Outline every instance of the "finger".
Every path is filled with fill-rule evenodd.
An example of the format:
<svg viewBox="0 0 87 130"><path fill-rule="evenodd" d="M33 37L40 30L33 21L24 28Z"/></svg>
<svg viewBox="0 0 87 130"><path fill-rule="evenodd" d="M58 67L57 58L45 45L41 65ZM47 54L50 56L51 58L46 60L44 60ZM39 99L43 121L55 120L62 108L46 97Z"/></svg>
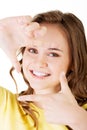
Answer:
<svg viewBox="0 0 87 130"><path fill-rule="evenodd" d="M30 16L18 16L17 19L18 23L22 25L29 25L32 19L32 17Z"/></svg>
<svg viewBox="0 0 87 130"><path fill-rule="evenodd" d="M29 24L30 25L26 27L26 32L34 31L35 30L40 28L40 27L39 23L33 22Z"/></svg>
<svg viewBox="0 0 87 130"><path fill-rule="evenodd" d="M33 22L28 25L30 26L26 26L25 29L25 34L29 37L31 38L34 37L34 32L33 34L34 30L36 30L40 28L40 25L38 23L34 22Z"/></svg>
<svg viewBox="0 0 87 130"><path fill-rule="evenodd" d="M62 92L63 93L69 97L71 102L75 104L76 103L77 105L77 101L76 101L74 96L71 91L68 85L68 83L64 72L62 72L60 76L61 89L60 94Z"/></svg>
<svg viewBox="0 0 87 130"><path fill-rule="evenodd" d="M39 102L43 100L44 100L44 96L40 95L22 95L24 96L19 96L18 99L20 101L34 101Z"/></svg>
<svg viewBox="0 0 87 130"><path fill-rule="evenodd" d="M47 28L43 26L42 28L41 26L41 28L34 31L34 35L36 39L37 38L45 35L47 31Z"/></svg>
<svg viewBox="0 0 87 130"><path fill-rule="evenodd" d="M67 79L64 72L63 71L60 75L60 79L61 89L60 93L61 92L68 94L70 93L68 92L72 93L71 92L68 85Z"/></svg>

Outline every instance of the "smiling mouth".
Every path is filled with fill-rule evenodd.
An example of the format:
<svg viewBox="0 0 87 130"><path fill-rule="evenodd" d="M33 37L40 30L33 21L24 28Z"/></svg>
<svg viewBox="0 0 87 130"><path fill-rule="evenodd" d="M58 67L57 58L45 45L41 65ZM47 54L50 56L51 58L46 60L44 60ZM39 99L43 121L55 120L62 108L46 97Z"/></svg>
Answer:
<svg viewBox="0 0 87 130"><path fill-rule="evenodd" d="M50 76L50 74L37 71L30 70L32 71L29 71L33 74L32 75L38 78L44 78Z"/></svg>

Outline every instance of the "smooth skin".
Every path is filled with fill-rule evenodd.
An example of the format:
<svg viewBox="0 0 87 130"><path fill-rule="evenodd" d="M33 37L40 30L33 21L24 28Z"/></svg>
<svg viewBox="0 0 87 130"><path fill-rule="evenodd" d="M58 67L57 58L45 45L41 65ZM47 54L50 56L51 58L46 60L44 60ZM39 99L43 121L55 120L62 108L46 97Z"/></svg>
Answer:
<svg viewBox="0 0 87 130"><path fill-rule="evenodd" d="M37 39L37 41L32 43L27 46L23 55L23 69L25 76L29 82L31 86L34 90L35 93L38 94L55 93L56 91L56 89L60 89L59 82L59 77L61 72L64 71L66 74L71 63L71 59L69 50L68 43L65 33L59 28L55 25L49 24L44 24L43 27L44 25L47 29L47 33L44 36Z"/></svg>
<svg viewBox="0 0 87 130"><path fill-rule="evenodd" d="M20 98L21 100L26 101L32 101L39 107L43 109L44 109L46 118L48 122L52 123L68 125L75 130L86 130L87 114L87 112L80 107L77 103L69 88L66 77L66 74L69 69L72 69L70 52L68 44L68 40L64 31L61 30L61 28L55 25L49 24L44 24L40 26L45 26L47 29L47 33L43 37L39 37L36 42L26 47L23 57L23 70L26 78L29 82L31 86L34 90L34 94L21 97ZM54 113L55 110L55 115Z"/></svg>
<svg viewBox="0 0 87 130"><path fill-rule="evenodd" d="M67 71L70 66L70 58L68 54L70 53L68 49L67 39L62 31L59 34L60 28L58 32L57 31L54 25L52 28L56 33L61 35L63 42L61 42L57 43L58 47L58 52L57 50L48 49L49 47L54 48L55 43L50 41L54 41L51 38L49 43L48 38L48 37L53 38L49 36L52 35L47 33L44 35L47 29L48 32L51 28L51 26L49 26L45 25L47 27L45 28L36 23L31 23L31 18L27 16L23 16L25 17L18 17L8 18L0 20L0 46L4 51L10 59L15 68L19 73L20 71L20 65L18 61L16 56L17 50L21 48L22 46L26 46L26 49L23 58L23 68L26 77L29 81L31 85L34 90L34 94L20 97L19 98L18 100L29 101L33 101L36 105L40 107L44 110L47 121L51 123L62 124L68 125L74 129L75 130L86 130L87 128L87 113L84 109L79 106L78 105L70 90L68 85L67 82L66 76L65 76ZM39 67L37 63L36 66L32 68L31 66L33 62L33 60L29 65L30 61L26 61L27 57L29 60L30 56L28 55L32 55L36 56L38 63L39 61ZM38 45L36 53L31 48L29 52L29 49L30 45L34 45ZM55 66L57 63L57 66L52 69L51 65L53 60L54 62L55 60ZM34 79L35 83L38 82L38 83L37 87L33 82ZM66 53L66 58L67 62L65 62L64 57ZM37 57L38 53L41 53L40 57ZM54 52L58 53L58 57L54 57L57 56ZM44 47L44 51L42 51L42 47ZM45 43L45 42L47 42L47 48ZM64 50L65 45L66 46L66 50ZM30 71L33 69L35 71ZM53 81L51 85L51 80ZM61 43L60 47L58 44L60 44ZM43 60L45 57L45 61ZM29 80L28 76L30 76ZM60 62L63 61L63 63ZM40 43L38 44L35 43Z"/></svg>

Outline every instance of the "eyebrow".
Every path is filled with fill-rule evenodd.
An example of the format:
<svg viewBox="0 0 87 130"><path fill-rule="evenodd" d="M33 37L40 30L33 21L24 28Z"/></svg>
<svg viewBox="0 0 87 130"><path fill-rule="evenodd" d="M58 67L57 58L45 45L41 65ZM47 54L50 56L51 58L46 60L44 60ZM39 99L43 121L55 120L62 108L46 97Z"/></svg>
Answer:
<svg viewBox="0 0 87 130"><path fill-rule="evenodd" d="M64 52L60 49L56 48L48 48L48 50L54 50Z"/></svg>
<svg viewBox="0 0 87 130"><path fill-rule="evenodd" d="M48 48L48 50L54 50L63 52L64 51L58 48ZM33 47L37 47L35 44Z"/></svg>

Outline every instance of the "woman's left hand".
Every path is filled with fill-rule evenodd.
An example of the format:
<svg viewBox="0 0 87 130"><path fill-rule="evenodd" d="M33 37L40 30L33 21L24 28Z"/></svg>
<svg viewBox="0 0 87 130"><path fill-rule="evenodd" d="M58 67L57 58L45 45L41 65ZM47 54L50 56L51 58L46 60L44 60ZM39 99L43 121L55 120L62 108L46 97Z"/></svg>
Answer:
<svg viewBox="0 0 87 130"><path fill-rule="evenodd" d="M82 119L87 119L87 112L77 104L77 102L74 97L68 85L67 80L64 73L61 73L60 79L61 89L58 93L53 94L39 95L29 95L21 96L17 99L23 101L32 101L38 103L40 103L41 107L42 108L44 109L46 120L50 123L54 123L59 124L68 125L74 129L75 130L84 130L76 127L78 126L76 125L79 125L79 123L82 123ZM84 128L84 126L81 126L81 128ZM85 116L86 114L86 118ZM87 121L86 122L87 124Z"/></svg>

